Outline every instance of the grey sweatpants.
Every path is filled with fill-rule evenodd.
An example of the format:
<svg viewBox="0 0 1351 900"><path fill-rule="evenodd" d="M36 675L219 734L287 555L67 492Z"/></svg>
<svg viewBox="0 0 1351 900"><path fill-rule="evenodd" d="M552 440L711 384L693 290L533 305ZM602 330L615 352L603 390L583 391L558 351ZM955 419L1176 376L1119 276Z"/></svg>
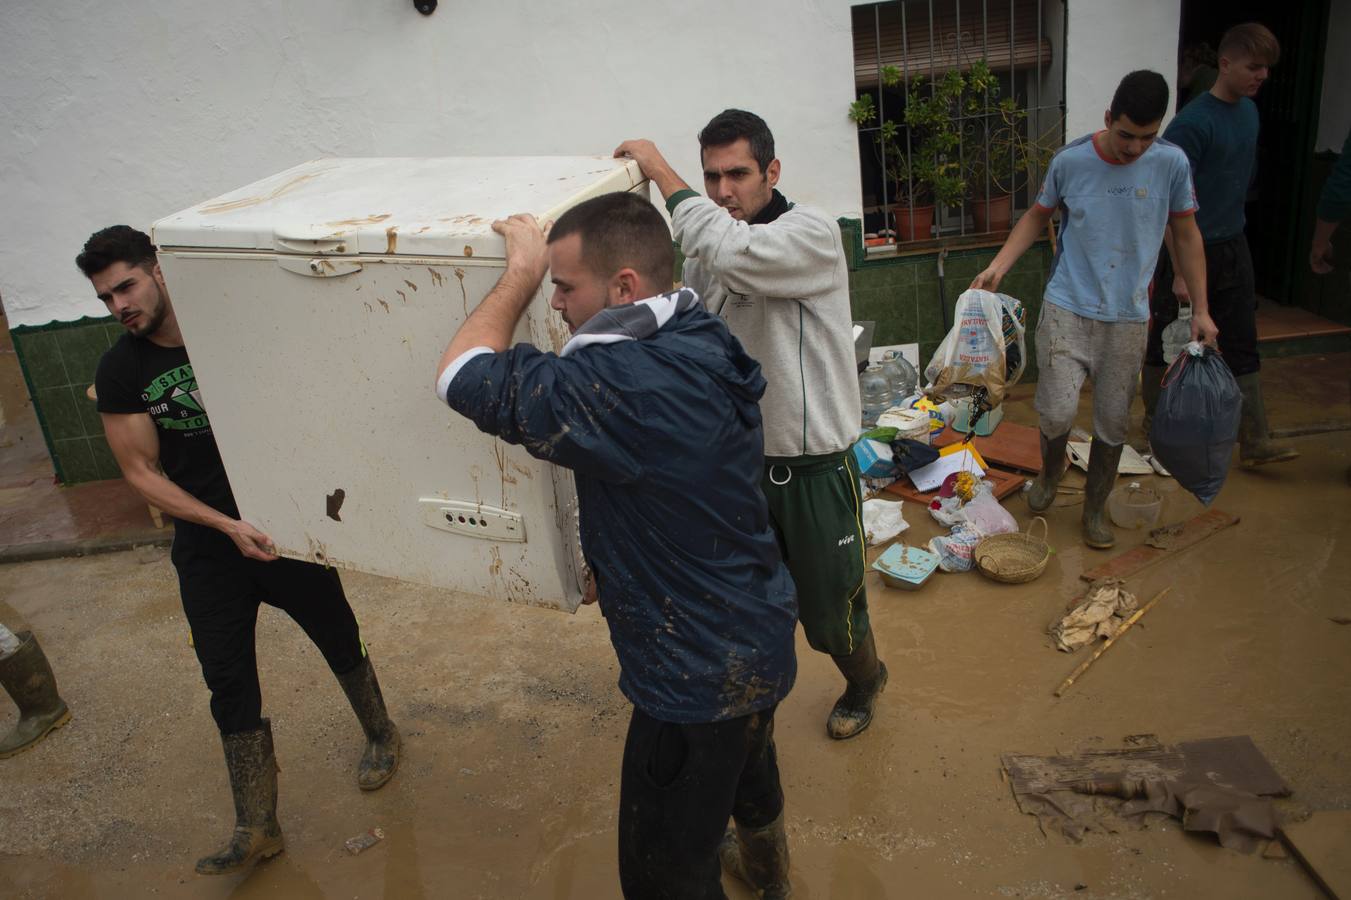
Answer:
<svg viewBox="0 0 1351 900"><path fill-rule="evenodd" d="M1071 430L1077 410L1079 395L1086 376L1093 381L1093 435L1107 444L1115 445L1125 443L1129 425L1129 408L1135 393L1147 338L1147 322L1106 322L1085 318L1046 301L1042 308L1036 331L1038 379L1035 403L1040 419L1040 431L1049 438L1059 437Z"/></svg>

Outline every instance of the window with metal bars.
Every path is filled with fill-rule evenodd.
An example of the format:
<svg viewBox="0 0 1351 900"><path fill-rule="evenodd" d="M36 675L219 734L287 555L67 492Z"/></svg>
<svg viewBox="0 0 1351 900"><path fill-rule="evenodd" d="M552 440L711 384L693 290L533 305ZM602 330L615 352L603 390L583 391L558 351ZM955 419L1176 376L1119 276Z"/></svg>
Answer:
<svg viewBox="0 0 1351 900"><path fill-rule="evenodd" d="M913 243L955 237L1000 237L1033 201L1050 156L1064 141L1064 0L893 0L852 7L856 96L848 115L858 125L866 240L870 246Z"/></svg>

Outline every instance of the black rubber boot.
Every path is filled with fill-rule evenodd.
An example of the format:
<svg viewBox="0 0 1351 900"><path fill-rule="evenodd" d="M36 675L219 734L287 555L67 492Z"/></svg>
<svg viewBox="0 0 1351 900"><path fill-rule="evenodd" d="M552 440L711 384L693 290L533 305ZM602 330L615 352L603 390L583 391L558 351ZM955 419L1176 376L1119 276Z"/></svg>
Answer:
<svg viewBox="0 0 1351 900"><path fill-rule="evenodd" d="M877 699L884 689L888 678L887 668L877 658L873 634L870 629L866 636L849 656L831 656L847 682L846 690L836 702L828 719L827 730L830 737L839 740L855 737L867 728L872 720Z"/></svg>
<svg viewBox="0 0 1351 900"><path fill-rule="evenodd" d="M1084 541L1090 547L1101 549L1111 548L1116 543L1106 508L1107 499L1115 484L1123 445L1110 445L1095 437L1091 444L1088 472L1085 488L1082 524Z"/></svg>
<svg viewBox="0 0 1351 900"><path fill-rule="evenodd" d="M789 877L789 853L784 824L784 816L781 811L779 816L765 827L750 829L738 823L727 831L719 847L719 859L725 871L752 887L763 900L785 900L793 895Z"/></svg>
<svg viewBox="0 0 1351 900"><path fill-rule="evenodd" d="M1299 454L1294 448L1287 445L1278 445L1271 442L1264 406L1259 371L1236 377L1242 397L1242 412L1239 431L1240 461L1243 467L1252 467L1265 464L1289 461L1298 458Z"/></svg>
<svg viewBox="0 0 1351 900"><path fill-rule="evenodd" d="M1144 407L1144 415L1142 420L1143 442L1144 448L1149 446L1153 418L1161 391L1161 383L1167 367L1145 364L1142 368L1141 394Z"/></svg>
<svg viewBox="0 0 1351 900"><path fill-rule="evenodd" d="M284 840L276 815L278 789L276 764L270 721L263 718L261 727L251 731L223 735L222 739L236 813L236 825L230 841L220 851L197 861L196 872L205 875L227 874L238 870L257 860L275 856L284 850Z"/></svg>
<svg viewBox="0 0 1351 900"><path fill-rule="evenodd" d="M337 677L361 725L367 739L367 744L358 767L358 786L363 790L369 791L379 789L392 778L399 765L401 753L401 735L389 717L373 667L368 656L354 669Z"/></svg>
<svg viewBox="0 0 1351 900"><path fill-rule="evenodd" d="M1039 434L1042 457L1042 469L1026 495L1029 508L1035 512L1043 512L1051 506L1056 496L1056 490L1067 469L1066 446L1069 440L1069 432L1055 438L1048 438L1043 434Z"/></svg>
<svg viewBox="0 0 1351 900"><path fill-rule="evenodd" d="M20 647L11 654L0 659L0 684L13 700L19 711L19 720L11 732L0 739L0 759L8 758L33 747L55 729L67 723L71 717L68 707L59 695L54 674L36 638L27 630L14 635L20 640Z"/></svg>

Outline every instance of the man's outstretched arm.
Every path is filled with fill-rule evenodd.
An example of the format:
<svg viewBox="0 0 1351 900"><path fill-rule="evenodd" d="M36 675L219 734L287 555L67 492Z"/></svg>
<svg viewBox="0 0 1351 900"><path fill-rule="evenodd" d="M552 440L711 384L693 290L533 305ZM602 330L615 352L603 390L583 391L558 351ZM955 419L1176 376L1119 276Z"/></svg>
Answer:
<svg viewBox="0 0 1351 900"><path fill-rule="evenodd" d="M548 266L546 232L531 214L516 214L507 219L493 222L492 229L506 238L506 268L498 282L473 311L457 331L439 361L436 372L438 383L447 368L469 350L483 347L497 353L507 349L520 319L539 287Z"/></svg>

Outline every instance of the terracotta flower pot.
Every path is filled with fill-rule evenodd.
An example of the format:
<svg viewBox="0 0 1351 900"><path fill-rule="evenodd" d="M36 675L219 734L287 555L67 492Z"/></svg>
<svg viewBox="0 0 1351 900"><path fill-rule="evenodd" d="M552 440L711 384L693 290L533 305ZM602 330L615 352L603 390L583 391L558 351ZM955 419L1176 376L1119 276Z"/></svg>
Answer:
<svg viewBox="0 0 1351 900"><path fill-rule="evenodd" d="M907 205L898 205L891 207L899 242L926 240L930 239L934 216L934 207L930 205L923 206L917 205L912 208Z"/></svg>
<svg viewBox="0 0 1351 900"><path fill-rule="evenodd" d="M1011 226L1012 202L1010 193L1000 195L991 195L988 201L982 197L970 201L974 230L979 233L1007 231Z"/></svg>

